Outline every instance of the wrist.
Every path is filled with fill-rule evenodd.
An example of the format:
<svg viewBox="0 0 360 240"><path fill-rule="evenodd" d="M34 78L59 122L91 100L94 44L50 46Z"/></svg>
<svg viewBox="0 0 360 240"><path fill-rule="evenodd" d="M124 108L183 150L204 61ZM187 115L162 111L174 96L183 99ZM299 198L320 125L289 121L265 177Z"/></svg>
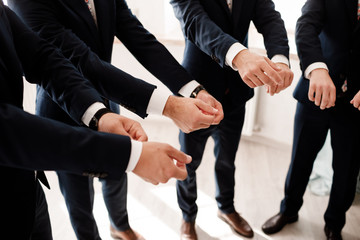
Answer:
<svg viewBox="0 0 360 240"><path fill-rule="evenodd" d="M310 80L316 78L326 75L328 75L328 70L323 68L319 68L312 70L309 75L310 79Z"/></svg>
<svg viewBox="0 0 360 240"><path fill-rule="evenodd" d="M238 70L239 66L238 65L245 60L246 60L246 57L245 57L248 52L249 54L249 50L248 49L244 49L238 53L234 58L232 62L233 66L237 67Z"/></svg>
<svg viewBox="0 0 360 240"><path fill-rule="evenodd" d="M175 102L177 97L173 95L170 95L167 100L163 111L163 115L167 117L170 117L172 110L173 112L173 108L174 102Z"/></svg>

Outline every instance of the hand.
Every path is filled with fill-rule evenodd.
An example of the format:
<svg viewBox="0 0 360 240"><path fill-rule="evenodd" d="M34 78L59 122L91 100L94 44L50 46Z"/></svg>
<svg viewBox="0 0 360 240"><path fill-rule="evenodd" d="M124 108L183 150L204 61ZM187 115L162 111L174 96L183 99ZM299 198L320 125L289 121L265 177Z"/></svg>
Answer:
<svg viewBox="0 0 360 240"><path fill-rule="evenodd" d="M167 101L163 113L163 115L171 118L174 122L183 132L188 133L199 129L208 128L214 121L216 116L215 114L219 111L213 107L199 99L170 96Z"/></svg>
<svg viewBox="0 0 360 240"><path fill-rule="evenodd" d="M268 93L272 96L276 93L278 93L283 90L290 86L293 80L294 75L292 71L290 70L289 66L283 63L276 63L276 65L281 69L277 71L283 80L283 86L281 87L278 85L275 86L275 88L271 88L270 86L266 86L267 92Z"/></svg>
<svg viewBox="0 0 360 240"><path fill-rule="evenodd" d="M147 142L143 144L142 152L139 160L136 166L132 172L147 181L155 185L161 183L165 183L171 178L175 178L179 180L184 180L187 176L186 164L191 163L191 157L167 144L152 142ZM175 159L176 165L174 162Z"/></svg>
<svg viewBox="0 0 360 240"><path fill-rule="evenodd" d="M336 96L336 88L326 69L316 69L311 72L310 79L308 95L309 100L314 102L315 100L315 105L320 107L320 109L324 110L325 108L329 108L335 106Z"/></svg>
<svg viewBox="0 0 360 240"><path fill-rule="evenodd" d="M249 87L253 88L264 85L268 85L271 89L275 89L276 85L278 85L282 88L284 84L284 80L283 80L278 72L281 70L276 64L266 57L255 54L250 52L249 50L245 49L236 55L233 61L233 63L237 68L240 75L243 80Z"/></svg>
<svg viewBox="0 0 360 240"><path fill-rule="evenodd" d="M138 122L115 113L107 113L102 116L99 120L98 129L98 131L129 136L131 139L139 141L147 141L148 139L147 135L140 124Z"/></svg>
<svg viewBox="0 0 360 240"><path fill-rule="evenodd" d="M359 110L360 110L360 91L359 91L350 102L353 106Z"/></svg>
<svg viewBox="0 0 360 240"><path fill-rule="evenodd" d="M210 105L214 108L218 110L215 114L215 117L213 122L212 125L216 125L220 123L220 122L224 117L223 109L221 103L219 102L211 95L205 90L201 90L196 97L196 99L199 99Z"/></svg>

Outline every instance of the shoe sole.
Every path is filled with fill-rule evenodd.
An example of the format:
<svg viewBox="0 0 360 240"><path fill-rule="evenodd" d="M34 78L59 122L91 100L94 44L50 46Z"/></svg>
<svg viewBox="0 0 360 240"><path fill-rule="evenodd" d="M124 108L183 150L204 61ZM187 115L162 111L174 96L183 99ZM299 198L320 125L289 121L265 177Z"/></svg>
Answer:
<svg viewBox="0 0 360 240"><path fill-rule="evenodd" d="M117 236L113 235L115 234L110 234L113 239L118 240L122 240L124 239Z"/></svg>

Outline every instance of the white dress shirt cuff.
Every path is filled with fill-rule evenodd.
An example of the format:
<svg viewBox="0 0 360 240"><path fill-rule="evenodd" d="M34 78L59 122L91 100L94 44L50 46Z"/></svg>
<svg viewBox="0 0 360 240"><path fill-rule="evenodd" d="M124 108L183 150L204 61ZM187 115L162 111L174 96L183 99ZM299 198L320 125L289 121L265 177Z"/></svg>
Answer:
<svg viewBox="0 0 360 240"><path fill-rule="evenodd" d="M170 95L167 91L156 88L153 92L153 93L149 101L148 106L146 112L148 114L153 114L162 115L164 109L167 101Z"/></svg>
<svg viewBox="0 0 360 240"><path fill-rule="evenodd" d="M131 149L129 161L126 171L127 172L131 172L136 166L140 158L142 151L142 146L143 146L142 142L137 141L133 140L131 140Z"/></svg>
<svg viewBox="0 0 360 240"><path fill-rule="evenodd" d="M103 108L106 108L104 104L100 102L95 102L86 110L81 119L83 123L88 127L91 120L97 111Z"/></svg>
<svg viewBox="0 0 360 240"><path fill-rule="evenodd" d="M200 85L196 80L193 80L191 81L183 86L183 87L177 92L181 95L185 97L190 97L192 92Z"/></svg>
<svg viewBox="0 0 360 240"><path fill-rule="evenodd" d="M237 71L238 70L232 63L236 55L242 51L243 50L247 49L246 47L238 42L236 42L230 47L226 55L225 59L225 63L227 66L231 66L233 70Z"/></svg>
<svg viewBox="0 0 360 240"><path fill-rule="evenodd" d="M289 65L289 60L284 55L278 54L276 56L275 54L271 60L272 62L277 63L282 63L287 65L288 67Z"/></svg>
<svg viewBox="0 0 360 240"><path fill-rule="evenodd" d="M328 72L328 68L326 64L322 62L317 62L313 63L307 67L304 73L305 78L310 79L311 75L311 72L316 69L326 69Z"/></svg>

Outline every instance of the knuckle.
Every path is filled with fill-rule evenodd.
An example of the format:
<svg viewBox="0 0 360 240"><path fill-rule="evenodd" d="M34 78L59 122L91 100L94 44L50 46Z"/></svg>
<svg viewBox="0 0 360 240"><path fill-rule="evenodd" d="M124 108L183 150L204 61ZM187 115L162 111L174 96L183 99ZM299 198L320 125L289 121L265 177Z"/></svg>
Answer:
<svg viewBox="0 0 360 240"><path fill-rule="evenodd" d="M165 151L169 152L169 150L170 152L172 148L169 144L165 143L164 146Z"/></svg>
<svg viewBox="0 0 360 240"><path fill-rule="evenodd" d="M196 122L192 122L189 127L189 130L192 131L197 128L197 124L195 123L199 121L198 118L197 118Z"/></svg>
<svg viewBox="0 0 360 240"><path fill-rule="evenodd" d="M250 71L246 71L246 73L245 71L243 75L245 76L243 78L247 80L249 79L250 75Z"/></svg>
<svg viewBox="0 0 360 240"><path fill-rule="evenodd" d="M189 130L185 130L185 131L183 132L187 134L191 132Z"/></svg>
<svg viewBox="0 0 360 240"><path fill-rule="evenodd" d="M162 178L160 181L160 183L164 183L162 184L167 183L168 180L166 178Z"/></svg>
<svg viewBox="0 0 360 240"><path fill-rule="evenodd" d="M167 183L168 181L171 177L171 175L170 177L166 171L164 174L164 176L162 176L162 178L160 180L161 183Z"/></svg>

